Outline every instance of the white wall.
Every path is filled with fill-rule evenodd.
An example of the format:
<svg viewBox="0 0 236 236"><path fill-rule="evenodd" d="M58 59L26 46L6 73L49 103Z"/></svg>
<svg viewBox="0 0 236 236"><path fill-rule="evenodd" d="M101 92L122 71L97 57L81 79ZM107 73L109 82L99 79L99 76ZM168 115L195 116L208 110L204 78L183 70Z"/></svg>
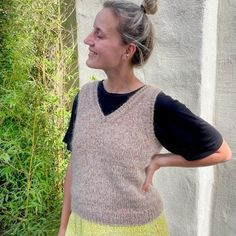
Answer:
<svg viewBox="0 0 236 236"><path fill-rule="evenodd" d="M186 104L192 111L217 126L231 146L235 152L236 145L235 140L236 119L235 114L236 82L235 78L236 66L236 29L235 25L236 5L235 0L220 0L219 8L217 0L166 0L160 2L159 13L151 17L156 29L156 47L147 65L136 73L145 82L160 87L166 93ZM172 236L230 236L236 235L236 191L235 178L236 162L231 162L215 167L196 168L192 169L178 168L168 168L160 170L155 176L155 183L158 187L163 198ZM101 8L103 1L89 1L77 0L76 5L77 9L80 79L81 86L87 82L91 76L95 75L100 78L106 77L103 72L89 69L85 63L88 51L87 47L83 44L83 40L92 28L94 17ZM138 5L141 1L134 0Z"/></svg>
<svg viewBox="0 0 236 236"><path fill-rule="evenodd" d="M226 140L230 142L234 157L236 153L236 0L219 0L218 15L218 35L216 80L215 113L215 124L224 135ZM234 160L224 165L220 165L215 168L215 178L212 220L212 235L217 236L236 236L236 160Z"/></svg>

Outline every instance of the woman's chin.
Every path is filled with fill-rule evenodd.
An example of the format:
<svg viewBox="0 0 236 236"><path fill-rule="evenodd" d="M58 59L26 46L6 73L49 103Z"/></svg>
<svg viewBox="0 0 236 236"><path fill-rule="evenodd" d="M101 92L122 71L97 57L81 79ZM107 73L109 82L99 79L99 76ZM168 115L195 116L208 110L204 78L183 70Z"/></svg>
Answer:
<svg viewBox="0 0 236 236"><path fill-rule="evenodd" d="M90 68L97 69L101 69L99 66L94 63L90 62L92 61L87 60L86 63L86 65Z"/></svg>
<svg viewBox="0 0 236 236"><path fill-rule="evenodd" d="M87 59L86 64L87 66L91 68L93 68L93 63L92 63L88 60Z"/></svg>

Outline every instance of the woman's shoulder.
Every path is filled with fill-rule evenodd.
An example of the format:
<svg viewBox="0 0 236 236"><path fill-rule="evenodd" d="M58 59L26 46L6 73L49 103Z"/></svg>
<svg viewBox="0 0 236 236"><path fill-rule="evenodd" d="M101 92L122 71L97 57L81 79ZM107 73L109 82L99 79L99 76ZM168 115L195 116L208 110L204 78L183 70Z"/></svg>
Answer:
<svg viewBox="0 0 236 236"><path fill-rule="evenodd" d="M155 105L155 109L161 110L161 111L170 113L169 112L173 113L174 111L185 110L190 111L183 103L178 100L173 98L172 96L168 95L162 91L159 91L161 92L157 95Z"/></svg>

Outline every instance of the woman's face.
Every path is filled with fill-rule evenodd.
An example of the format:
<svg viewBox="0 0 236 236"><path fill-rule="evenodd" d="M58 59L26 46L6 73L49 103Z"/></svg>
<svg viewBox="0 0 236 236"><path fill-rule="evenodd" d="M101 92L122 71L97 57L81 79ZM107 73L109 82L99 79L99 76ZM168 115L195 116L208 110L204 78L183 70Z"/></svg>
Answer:
<svg viewBox="0 0 236 236"><path fill-rule="evenodd" d="M109 8L103 8L97 15L94 22L94 28L92 32L88 35L84 41L89 47L89 51L88 58L86 62L87 66L93 68L107 70L118 68L124 60L122 58L124 59L127 46L122 43L120 34L117 29L119 22L118 18L115 16Z"/></svg>

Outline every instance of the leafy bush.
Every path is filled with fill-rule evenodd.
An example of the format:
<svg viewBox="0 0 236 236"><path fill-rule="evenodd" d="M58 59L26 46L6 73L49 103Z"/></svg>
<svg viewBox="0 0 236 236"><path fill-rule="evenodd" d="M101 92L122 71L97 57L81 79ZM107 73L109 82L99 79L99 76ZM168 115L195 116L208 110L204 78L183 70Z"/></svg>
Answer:
<svg viewBox="0 0 236 236"><path fill-rule="evenodd" d="M0 2L0 115L0 228L0 235L56 235L59 225L59 221L62 204L62 196L63 180L68 160L68 154L62 142L63 136L68 123L71 106L71 100L75 93L74 84L78 75L75 54L74 32L63 29L63 25L70 13L65 2L41 0L5 0ZM61 15L62 7L64 13Z"/></svg>

